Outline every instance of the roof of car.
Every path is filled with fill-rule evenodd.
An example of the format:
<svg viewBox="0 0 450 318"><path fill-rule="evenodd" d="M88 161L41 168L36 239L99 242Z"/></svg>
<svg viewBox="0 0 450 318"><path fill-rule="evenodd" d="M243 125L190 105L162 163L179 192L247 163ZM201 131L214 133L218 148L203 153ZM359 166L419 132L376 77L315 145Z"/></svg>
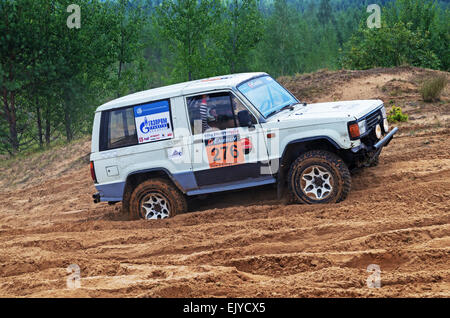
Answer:
<svg viewBox="0 0 450 318"><path fill-rule="evenodd" d="M111 109L140 104L156 100L160 100L178 96L193 94L205 91L209 91L236 87L240 83L255 77L268 74L261 72L253 72L251 73L244 73L224 75L180 83L139 92L121 97L108 102L98 107L96 111L98 112Z"/></svg>

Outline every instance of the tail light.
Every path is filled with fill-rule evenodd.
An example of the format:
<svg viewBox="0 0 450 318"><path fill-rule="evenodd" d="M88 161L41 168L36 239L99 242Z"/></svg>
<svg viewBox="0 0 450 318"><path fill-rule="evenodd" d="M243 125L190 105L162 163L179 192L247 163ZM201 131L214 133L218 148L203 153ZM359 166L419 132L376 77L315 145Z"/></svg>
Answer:
<svg viewBox="0 0 450 318"><path fill-rule="evenodd" d="M98 183L97 182L94 166L94 162L92 160L90 163L90 169L92 180L93 178L94 183Z"/></svg>
<svg viewBox="0 0 450 318"><path fill-rule="evenodd" d="M352 123L348 125L348 128L351 139L356 139L360 137L360 132L358 123Z"/></svg>

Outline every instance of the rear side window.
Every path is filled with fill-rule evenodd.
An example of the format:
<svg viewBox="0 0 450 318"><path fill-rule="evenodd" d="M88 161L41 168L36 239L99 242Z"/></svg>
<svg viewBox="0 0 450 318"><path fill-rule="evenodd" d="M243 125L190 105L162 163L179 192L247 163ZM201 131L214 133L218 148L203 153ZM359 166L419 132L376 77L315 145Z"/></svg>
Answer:
<svg viewBox="0 0 450 318"><path fill-rule="evenodd" d="M138 142L133 108L127 108L123 109L102 112L101 135L100 151L105 150L123 147L127 146L136 145Z"/></svg>
<svg viewBox="0 0 450 318"><path fill-rule="evenodd" d="M173 138L173 134L170 107L170 104L168 100L162 100L120 109L107 111L102 112L100 134L100 151L136 145L138 144Z"/></svg>

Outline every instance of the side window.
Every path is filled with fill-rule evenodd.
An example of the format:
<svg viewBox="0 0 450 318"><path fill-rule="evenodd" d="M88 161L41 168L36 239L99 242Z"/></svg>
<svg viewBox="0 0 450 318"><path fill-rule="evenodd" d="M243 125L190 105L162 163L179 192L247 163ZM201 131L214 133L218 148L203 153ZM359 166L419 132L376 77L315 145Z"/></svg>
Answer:
<svg viewBox="0 0 450 318"><path fill-rule="evenodd" d="M213 94L205 94L187 98L188 109L190 122L193 134L201 134L201 133L232 128L239 127L239 123L237 115L240 111L248 109L233 94L227 93L217 93ZM250 114L252 122L256 124L257 122L253 115Z"/></svg>
<svg viewBox="0 0 450 318"><path fill-rule="evenodd" d="M199 134L212 131L223 130L236 127L236 121L232 105L231 98L229 93L217 93L213 94L205 94L187 98L187 102L190 122L193 134Z"/></svg>
<svg viewBox="0 0 450 318"><path fill-rule="evenodd" d="M169 139L174 137L172 126L170 107L169 100L161 100L122 109L106 111L102 112L100 132L100 151L118 148L151 142Z"/></svg>
<svg viewBox="0 0 450 318"><path fill-rule="evenodd" d="M102 124L101 149L99 150L105 150L128 146L137 144L137 136L134 118L133 108L126 108L117 110L102 112Z"/></svg>
<svg viewBox="0 0 450 318"><path fill-rule="evenodd" d="M240 111L248 111L247 107L242 104L242 103L236 96L232 95L232 102L236 119L237 124L239 125L238 115ZM257 124L257 121L255 117L249 112L252 124Z"/></svg>

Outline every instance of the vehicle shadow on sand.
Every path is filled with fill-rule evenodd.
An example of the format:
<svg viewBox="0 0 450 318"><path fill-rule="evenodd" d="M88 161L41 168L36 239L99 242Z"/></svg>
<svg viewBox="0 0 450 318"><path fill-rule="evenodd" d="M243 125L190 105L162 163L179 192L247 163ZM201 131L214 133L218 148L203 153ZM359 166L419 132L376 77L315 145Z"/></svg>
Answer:
<svg viewBox="0 0 450 318"><path fill-rule="evenodd" d="M188 209L187 213L199 212L214 209L221 209L257 205L264 205L283 204L284 199L277 199L277 189L275 185L267 185L259 187L249 188L231 191L216 193L192 197L188 198ZM123 213L121 202L114 205L109 207L108 207L100 219L110 221L126 221L130 220L129 216Z"/></svg>
<svg viewBox="0 0 450 318"><path fill-rule="evenodd" d="M257 205L274 204L281 204L283 199L277 200L277 190L276 185L266 185L259 187L249 188L231 191L216 193L200 196L193 197L188 200L188 212L196 212L213 209L222 209L232 207Z"/></svg>

